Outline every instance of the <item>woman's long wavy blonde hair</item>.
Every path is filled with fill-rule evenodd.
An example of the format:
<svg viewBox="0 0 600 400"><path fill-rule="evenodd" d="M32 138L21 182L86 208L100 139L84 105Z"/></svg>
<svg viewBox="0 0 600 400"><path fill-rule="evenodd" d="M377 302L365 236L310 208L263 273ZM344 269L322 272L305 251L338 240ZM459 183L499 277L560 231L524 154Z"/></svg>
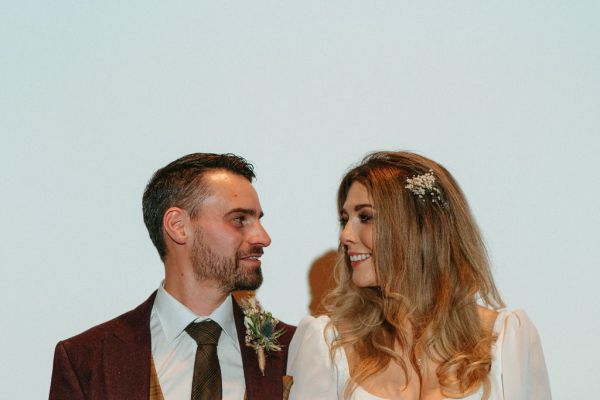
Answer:
<svg viewBox="0 0 600 400"><path fill-rule="evenodd" d="M444 395L450 397L462 397L484 387L485 399L489 390L488 374L491 367L491 348L495 339L489 329L484 328L478 314L477 301L495 310L505 307L493 281L485 247L464 195L451 174L441 165L417 154L406 152L375 152L367 156L346 174L339 187L337 199L338 211L342 210L351 185L355 182L364 184L372 198L375 211L372 259L380 286L376 288L359 288L352 281L352 268L341 244L335 272L336 288L325 298L325 307L331 319L329 327L337 329L337 338L333 343L331 355L348 345L356 356L357 364L351 367L351 378L344 393L347 398L365 379L382 370L392 361L397 362L404 372L404 381L408 383L408 360L421 379L417 360L424 358L439 362L436 373ZM427 198L421 199L406 188L407 179L432 171L442 200L434 202Z"/></svg>

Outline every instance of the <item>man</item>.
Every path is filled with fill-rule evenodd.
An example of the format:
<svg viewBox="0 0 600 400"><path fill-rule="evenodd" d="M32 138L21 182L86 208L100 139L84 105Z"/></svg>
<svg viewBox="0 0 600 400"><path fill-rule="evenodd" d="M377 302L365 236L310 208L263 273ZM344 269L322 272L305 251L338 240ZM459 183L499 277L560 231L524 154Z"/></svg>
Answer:
<svg viewBox="0 0 600 400"><path fill-rule="evenodd" d="M158 289L142 304L133 310L72 338L60 342L56 346L49 399L124 399L131 400L164 399L247 399L251 400L282 399L288 344L296 328L280 323L276 327L285 331L278 340L282 350L267 352L264 374L260 371L256 350L245 345L244 313L231 295L232 290L256 290L262 283L260 256L271 241L260 220L263 214L257 194L251 183L254 177L253 166L242 158L231 154L224 155L198 153L185 156L157 171L146 187L143 198L144 222L165 266L165 279Z"/></svg>

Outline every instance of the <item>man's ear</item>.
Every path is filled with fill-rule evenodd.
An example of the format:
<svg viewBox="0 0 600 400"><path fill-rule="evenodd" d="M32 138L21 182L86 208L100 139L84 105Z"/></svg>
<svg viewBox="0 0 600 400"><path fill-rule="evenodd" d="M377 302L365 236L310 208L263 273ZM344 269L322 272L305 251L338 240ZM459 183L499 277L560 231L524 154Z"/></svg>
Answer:
<svg viewBox="0 0 600 400"><path fill-rule="evenodd" d="M185 244L188 238L188 232L187 227L189 224L189 214L184 210L177 207L171 207L163 214L163 228L170 239L176 243L181 245Z"/></svg>

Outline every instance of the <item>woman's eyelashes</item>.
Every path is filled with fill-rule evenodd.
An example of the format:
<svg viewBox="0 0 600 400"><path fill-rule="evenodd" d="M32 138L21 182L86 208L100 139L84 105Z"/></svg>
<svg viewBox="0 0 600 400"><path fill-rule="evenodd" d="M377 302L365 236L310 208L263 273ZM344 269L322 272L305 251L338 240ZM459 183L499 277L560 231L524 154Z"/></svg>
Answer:
<svg viewBox="0 0 600 400"><path fill-rule="evenodd" d="M374 214L372 213L366 212L362 212L358 214L357 214L355 218L356 218L362 223L366 223L364 224L370 223L372 222L374 218ZM348 222L350 217L344 214L339 217L339 222L341 227L343 228Z"/></svg>
<svg viewBox="0 0 600 400"><path fill-rule="evenodd" d="M374 215L371 213L370 213L364 212L366 213L361 213L359 214L359 218L362 223L369 223L373 221Z"/></svg>

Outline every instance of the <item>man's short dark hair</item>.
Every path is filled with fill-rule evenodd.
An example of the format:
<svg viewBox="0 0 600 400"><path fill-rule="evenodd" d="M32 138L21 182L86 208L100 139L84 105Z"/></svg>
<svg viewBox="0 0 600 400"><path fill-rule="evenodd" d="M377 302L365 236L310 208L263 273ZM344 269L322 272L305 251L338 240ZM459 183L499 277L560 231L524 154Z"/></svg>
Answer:
<svg viewBox="0 0 600 400"><path fill-rule="evenodd" d="M243 158L233 154L193 153L180 158L174 161L155 172L145 189L142 202L144 222L148 230L149 235L161 258L164 259L166 252L166 246L162 232L163 228L162 218L169 207L179 207L186 210L192 218L197 215L202 200L209 195L208 188L202 184L203 175L208 171L219 170L225 170L245 177L250 183L255 176L253 165Z"/></svg>

